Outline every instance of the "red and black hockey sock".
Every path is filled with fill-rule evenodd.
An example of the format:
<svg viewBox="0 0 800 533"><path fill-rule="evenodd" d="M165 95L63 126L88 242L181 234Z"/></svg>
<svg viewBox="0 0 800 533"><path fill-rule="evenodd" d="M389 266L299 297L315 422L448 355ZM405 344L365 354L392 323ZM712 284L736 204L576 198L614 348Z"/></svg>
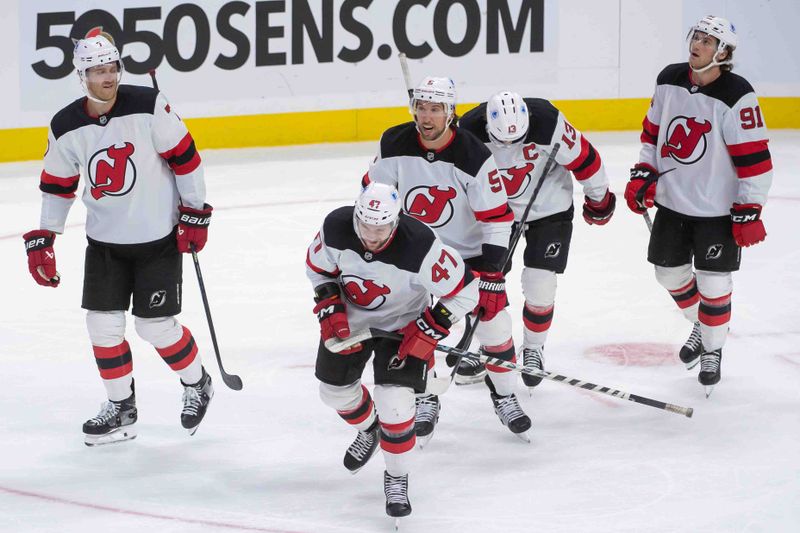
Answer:
<svg viewBox="0 0 800 533"><path fill-rule="evenodd" d="M554 304L544 308L536 307L532 307L526 304L523 309L523 322L527 333L538 334L546 334L551 326L554 310ZM544 344L542 342L536 344Z"/></svg>
<svg viewBox="0 0 800 533"><path fill-rule="evenodd" d="M700 294L700 301L698 311L698 317L701 327L701 333L703 341L703 348L708 351L717 349L723 346L727 337L728 327L731 315L731 293L717 298L708 298Z"/></svg>
<svg viewBox="0 0 800 533"><path fill-rule="evenodd" d="M416 443L416 434L414 430L414 424L415 420L413 417L406 421L394 424L384 422L380 421L380 447L386 452L397 455L411 451L414 447Z"/></svg>
<svg viewBox="0 0 800 533"><path fill-rule="evenodd" d="M697 288L696 278L693 275L691 281L687 284L677 289L668 291L670 295L681 310L685 310L696 304L700 301L700 295Z"/></svg>
<svg viewBox="0 0 800 533"><path fill-rule="evenodd" d="M129 345L124 339L119 345L108 347L93 346L94 355L101 378L105 380L113 380L127 375L132 372L132 357Z"/></svg>
<svg viewBox="0 0 800 533"><path fill-rule="evenodd" d="M186 368L195 360L198 350L194 339L190 331L186 327L182 327L183 334L177 342L169 346L162 348L155 348L163 359L174 371L178 372Z"/></svg>
<svg viewBox="0 0 800 533"><path fill-rule="evenodd" d="M513 341L513 339L510 339L501 345L493 346L484 346L483 349L488 356L503 360L503 361L516 362L516 353ZM487 364L486 367L487 371L498 373L505 373L510 372L510 370L489 364Z"/></svg>
<svg viewBox="0 0 800 533"><path fill-rule="evenodd" d="M337 411L340 417L346 421L347 423L360 429L366 430L374 422L375 416L375 410L373 401L369 392L366 387L362 385L361 388L362 392L362 396L358 406L352 410L342 411Z"/></svg>

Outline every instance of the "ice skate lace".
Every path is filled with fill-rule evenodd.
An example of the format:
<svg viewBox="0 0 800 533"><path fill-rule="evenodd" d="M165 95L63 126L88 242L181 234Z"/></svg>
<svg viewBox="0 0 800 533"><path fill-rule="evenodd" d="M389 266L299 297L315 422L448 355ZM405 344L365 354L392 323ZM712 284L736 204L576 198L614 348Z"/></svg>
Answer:
<svg viewBox="0 0 800 533"><path fill-rule="evenodd" d="M507 423L525 415L518 403L515 394L510 395L505 397L501 397L497 400L496 409L503 420Z"/></svg>
<svg viewBox="0 0 800 533"><path fill-rule="evenodd" d="M369 432L359 431L355 440L348 449L348 454L360 461L364 459L373 447L375 439L375 432Z"/></svg>
<svg viewBox="0 0 800 533"><path fill-rule="evenodd" d="M523 351L523 355L524 367L529 369L542 370L544 357L541 348L525 348Z"/></svg>
<svg viewBox="0 0 800 533"><path fill-rule="evenodd" d="M183 409L182 414L187 415L196 416L201 405L201 399L198 390L193 386L186 386L182 397L183 405Z"/></svg>
<svg viewBox="0 0 800 533"><path fill-rule="evenodd" d="M696 351L700 348L702 340L700 326L699 322L695 322L691 333L684 346L688 348L692 351Z"/></svg>
<svg viewBox="0 0 800 533"><path fill-rule="evenodd" d="M701 355L701 372L717 373L720 367L721 354L717 351L705 353Z"/></svg>
<svg viewBox="0 0 800 533"><path fill-rule="evenodd" d="M387 473L385 477L385 484L384 489L388 504L394 503L405 504L407 503L407 475L395 477L390 475Z"/></svg>
<svg viewBox="0 0 800 533"><path fill-rule="evenodd" d="M100 413L88 421L89 424L94 425L102 425L114 419L119 414L119 405L111 401L106 401L101 406Z"/></svg>
<svg viewBox="0 0 800 533"><path fill-rule="evenodd" d="M416 408L416 417L415 419L416 423L425 422L434 423L439 408L437 396L430 395L417 399Z"/></svg>

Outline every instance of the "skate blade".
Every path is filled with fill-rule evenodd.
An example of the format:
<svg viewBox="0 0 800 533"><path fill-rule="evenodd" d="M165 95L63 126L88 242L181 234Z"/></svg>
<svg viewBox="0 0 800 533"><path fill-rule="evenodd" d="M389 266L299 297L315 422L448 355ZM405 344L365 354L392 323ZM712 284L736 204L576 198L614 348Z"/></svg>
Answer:
<svg viewBox="0 0 800 533"><path fill-rule="evenodd" d="M714 389L714 385L705 385L704 388L706 398L709 398Z"/></svg>
<svg viewBox="0 0 800 533"><path fill-rule="evenodd" d="M698 355L698 357L691 361L687 363L685 363L686 370L689 371L691 370L698 365L700 361L700 357Z"/></svg>
<svg viewBox="0 0 800 533"><path fill-rule="evenodd" d="M486 372L482 372L481 374L473 376L463 376L456 374L454 381L459 386L476 384L484 382L484 377L486 376Z"/></svg>
<svg viewBox="0 0 800 533"><path fill-rule="evenodd" d="M93 435L85 434L85 445L91 447L99 446L121 442L134 439L136 438L137 434L136 428L131 425L124 426L104 435Z"/></svg>
<svg viewBox="0 0 800 533"><path fill-rule="evenodd" d="M395 518L394 524L395 528L395 531L399 531L401 519L399 518Z"/></svg>
<svg viewBox="0 0 800 533"><path fill-rule="evenodd" d="M514 435L523 441L530 444L531 440L528 434L528 430L520 433L514 433Z"/></svg>
<svg viewBox="0 0 800 533"><path fill-rule="evenodd" d="M429 434L421 437L418 436L416 439L418 445L420 449L423 449L428 443L432 438L433 434L433 432Z"/></svg>

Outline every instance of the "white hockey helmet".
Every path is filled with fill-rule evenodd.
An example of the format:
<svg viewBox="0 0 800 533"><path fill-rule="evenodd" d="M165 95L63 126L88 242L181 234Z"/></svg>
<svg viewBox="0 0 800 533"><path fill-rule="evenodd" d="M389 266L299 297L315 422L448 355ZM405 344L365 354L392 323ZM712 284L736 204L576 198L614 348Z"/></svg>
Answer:
<svg viewBox="0 0 800 533"><path fill-rule="evenodd" d="M690 48L693 38L698 31L707 34L716 38L719 42L716 52L713 57L712 62L708 65L700 69L691 69L697 72L702 72L716 66L727 65L732 64L732 60L728 59L721 62L717 61L717 56L724 51L728 49L729 54L738 46L738 37L734 25L727 19L708 14L698 21L695 25L690 28L687 38Z"/></svg>
<svg viewBox="0 0 800 533"><path fill-rule="evenodd" d="M502 91L491 96L486 105L486 129L492 142L500 146L505 146L523 139L529 129L529 117L527 105L518 93L507 91Z"/></svg>
<svg viewBox="0 0 800 533"><path fill-rule="evenodd" d="M372 182L363 188L355 203L353 223L356 234L366 247L367 241L374 241L378 237L381 241L372 251L382 249L389 241L393 235L399 223L399 215L402 208L398 191L394 186L382 183ZM370 235L363 235L360 225L366 226L364 232Z"/></svg>
<svg viewBox="0 0 800 533"><path fill-rule="evenodd" d="M92 95L86 86L86 71L93 67L113 63L118 63L117 83L121 78L123 67L119 52L113 41L113 39L109 34L102 32L102 28L97 27L89 31L85 38L75 41L73 64L78 72L82 87L89 98L100 103L105 102Z"/></svg>
<svg viewBox="0 0 800 533"><path fill-rule="evenodd" d="M410 106L410 113L414 115L417 101L441 103L444 105L449 117L455 116L456 98L456 92L455 85L452 79L443 77L426 77L413 91Z"/></svg>

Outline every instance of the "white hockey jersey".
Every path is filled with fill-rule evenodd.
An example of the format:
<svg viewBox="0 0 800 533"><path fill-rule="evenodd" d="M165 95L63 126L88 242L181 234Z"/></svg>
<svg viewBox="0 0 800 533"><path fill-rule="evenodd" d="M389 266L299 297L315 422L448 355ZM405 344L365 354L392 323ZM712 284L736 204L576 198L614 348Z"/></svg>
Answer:
<svg viewBox="0 0 800 533"><path fill-rule="evenodd" d="M513 216L491 152L470 133L453 127L454 135L450 143L435 152L423 147L414 123L410 122L388 129L380 140L380 151L362 182L364 186L372 181L391 184L397 188L403 200L403 210L434 229L445 244L454 247L466 260L483 255L486 262L497 270L502 252L508 247ZM489 245L490 254L483 245Z"/></svg>
<svg viewBox="0 0 800 533"><path fill-rule="evenodd" d="M411 217L402 214L394 237L385 249L377 253L366 252L353 227L353 206L337 208L327 216L320 231L308 248L306 260L306 271L313 287L333 281L338 281L347 304L347 313L351 331L372 327L392 331L402 328L418 316L425 307L432 305L432 296L436 297L452 313L450 321L455 322L474 309L478 302L478 283L456 250L443 244L432 229Z"/></svg>
<svg viewBox="0 0 800 533"><path fill-rule="evenodd" d="M68 212L75 198L81 171L86 179L82 199L87 208L86 233L92 239L103 243L124 244L144 243L160 239L169 234L177 223L179 203L198 209L203 207L205 200L205 187L200 157L185 125L172 109L164 96L156 90L144 87L120 85L114 107L106 115L91 117L85 107L86 98L76 100L57 113L51 122L48 134L48 145L39 188L43 192L40 227L62 234Z"/></svg>
<svg viewBox="0 0 800 533"><path fill-rule="evenodd" d="M523 98L528 107L529 128L524 140L509 146L500 147L490 141L486 128L486 103L482 103L465 114L459 121L459 128L468 130L476 136L491 150L502 176L510 206L517 221L521 219L539 180L554 143L559 142L560 148L556 155L554 167L544 181L527 218L526 222L540 219L569 209L573 202L573 186L570 170L582 187L584 194L595 201L601 201L610 186L600 156L585 136L568 122L562 113L547 100L535 98Z"/></svg>
<svg viewBox="0 0 800 533"><path fill-rule="evenodd" d="M713 82L703 87L693 85L689 63L668 65L658 76L656 90L642 127L640 161L653 167L661 174L656 189L655 203L681 214L694 217L728 216L733 202L764 205L772 179L772 164L768 146L767 131L758 101L751 85L741 76L725 71Z"/></svg>

